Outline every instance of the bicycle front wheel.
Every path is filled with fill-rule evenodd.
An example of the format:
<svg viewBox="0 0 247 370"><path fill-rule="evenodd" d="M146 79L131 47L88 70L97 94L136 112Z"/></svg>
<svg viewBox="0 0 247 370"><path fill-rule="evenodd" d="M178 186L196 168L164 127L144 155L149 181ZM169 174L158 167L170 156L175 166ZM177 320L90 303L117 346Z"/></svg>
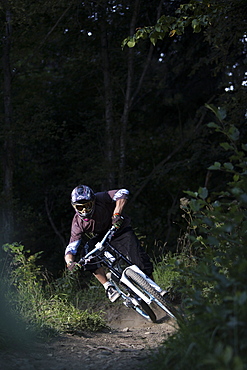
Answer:
<svg viewBox="0 0 247 370"><path fill-rule="evenodd" d="M164 297L149 284L145 279L145 278L140 275L135 271L134 271L130 268L129 267L126 271L126 275L132 282L134 284L140 289L142 290L142 292L150 298L152 298L155 303L168 314L171 318L175 319L179 319L181 317L180 316L176 309L167 302Z"/></svg>
<svg viewBox="0 0 247 370"><path fill-rule="evenodd" d="M141 300L139 302L139 306L133 306L133 309L137 312L142 316L147 319L152 321L154 324L156 321L156 316L152 309L150 307L145 301Z"/></svg>

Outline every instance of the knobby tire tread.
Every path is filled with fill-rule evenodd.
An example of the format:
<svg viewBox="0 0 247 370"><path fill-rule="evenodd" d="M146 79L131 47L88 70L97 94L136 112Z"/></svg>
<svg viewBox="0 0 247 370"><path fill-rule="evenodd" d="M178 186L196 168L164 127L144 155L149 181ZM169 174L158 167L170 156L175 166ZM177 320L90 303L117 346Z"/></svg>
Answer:
<svg viewBox="0 0 247 370"><path fill-rule="evenodd" d="M150 320L154 323L156 322L156 316L152 309L150 307L146 302L142 300L142 301L139 302L140 305L142 310L149 316Z"/></svg>
<svg viewBox="0 0 247 370"><path fill-rule="evenodd" d="M152 309L145 301L141 300L139 302L139 308L144 314L148 315L149 319L155 324L157 319L155 314ZM115 283L117 286L119 282L119 279L114 279L114 275L112 274L111 278L114 284ZM135 306L133 307L132 307L135 311L146 318L146 317L139 312ZM133 292L135 297L136 299L136 294ZM125 292L128 293L130 293L130 291Z"/></svg>
<svg viewBox="0 0 247 370"><path fill-rule="evenodd" d="M160 293L153 288L144 278L135 271L134 271L130 268L126 270L126 275L134 282L140 287L148 293L149 293L163 305L167 308L168 312L166 311L165 311L172 319L174 315L177 318L181 317L180 316L174 307L173 307L166 301L164 297L160 295ZM171 312L171 315L168 313Z"/></svg>

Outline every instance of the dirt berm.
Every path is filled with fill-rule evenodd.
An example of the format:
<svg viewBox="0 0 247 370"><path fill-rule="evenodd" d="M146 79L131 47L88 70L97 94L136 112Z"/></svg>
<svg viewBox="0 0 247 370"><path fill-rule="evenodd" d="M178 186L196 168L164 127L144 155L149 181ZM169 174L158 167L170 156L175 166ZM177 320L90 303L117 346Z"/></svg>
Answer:
<svg viewBox="0 0 247 370"><path fill-rule="evenodd" d="M105 370L116 370L125 369L132 370L143 369L148 369L150 351L155 351L175 329L175 323L166 316L158 316L158 323L153 323L145 320L134 311L123 306L113 305L106 313L106 318L110 329L104 331L99 333L83 332L72 335L68 334L55 338L50 343L35 343L32 349L23 351L15 350L0 352L0 370L76 370L80 369L85 370L94 369Z"/></svg>

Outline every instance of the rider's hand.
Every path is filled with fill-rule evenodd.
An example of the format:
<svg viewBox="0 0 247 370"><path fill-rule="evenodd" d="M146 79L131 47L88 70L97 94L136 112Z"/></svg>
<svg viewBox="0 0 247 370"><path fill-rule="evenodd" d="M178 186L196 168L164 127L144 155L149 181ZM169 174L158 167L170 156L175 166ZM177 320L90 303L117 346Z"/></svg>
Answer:
<svg viewBox="0 0 247 370"><path fill-rule="evenodd" d="M118 213L114 213L116 214L113 214L112 219L112 225L115 226L116 229L119 229L121 226L123 222L124 219L125 218Z"/></svg>
<svg viewBox="0 0 247 370"><path fill-rule="evenodd" d="M67 263L67 267L69 271L71 271L77 266L79 266L78 263L71 261Z"/></svg>

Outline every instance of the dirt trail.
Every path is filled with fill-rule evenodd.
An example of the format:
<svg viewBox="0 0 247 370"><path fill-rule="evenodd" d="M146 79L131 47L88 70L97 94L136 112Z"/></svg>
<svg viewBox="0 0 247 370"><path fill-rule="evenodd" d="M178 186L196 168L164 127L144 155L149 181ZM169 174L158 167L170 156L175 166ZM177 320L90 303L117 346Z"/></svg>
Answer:
<svg viewBox="0 0 247 370"><path fill-rule="evenodd" d="M53 340L48 344L35 344L34 348L30 351L20 352L5 352L0 354L0 370L7 370L91 370L99 369L102 370L118 370L126 368L129 370L148 369L149 357L150 351L157 349L162 342L175 330L174 322L166 317L161 318L158 323L154 324L145 320L135 312L122 306L113 306L111 310L107 311L106 316L110 329L100 333L92 333L84 332L73 335L67 334Z"/></svg>

